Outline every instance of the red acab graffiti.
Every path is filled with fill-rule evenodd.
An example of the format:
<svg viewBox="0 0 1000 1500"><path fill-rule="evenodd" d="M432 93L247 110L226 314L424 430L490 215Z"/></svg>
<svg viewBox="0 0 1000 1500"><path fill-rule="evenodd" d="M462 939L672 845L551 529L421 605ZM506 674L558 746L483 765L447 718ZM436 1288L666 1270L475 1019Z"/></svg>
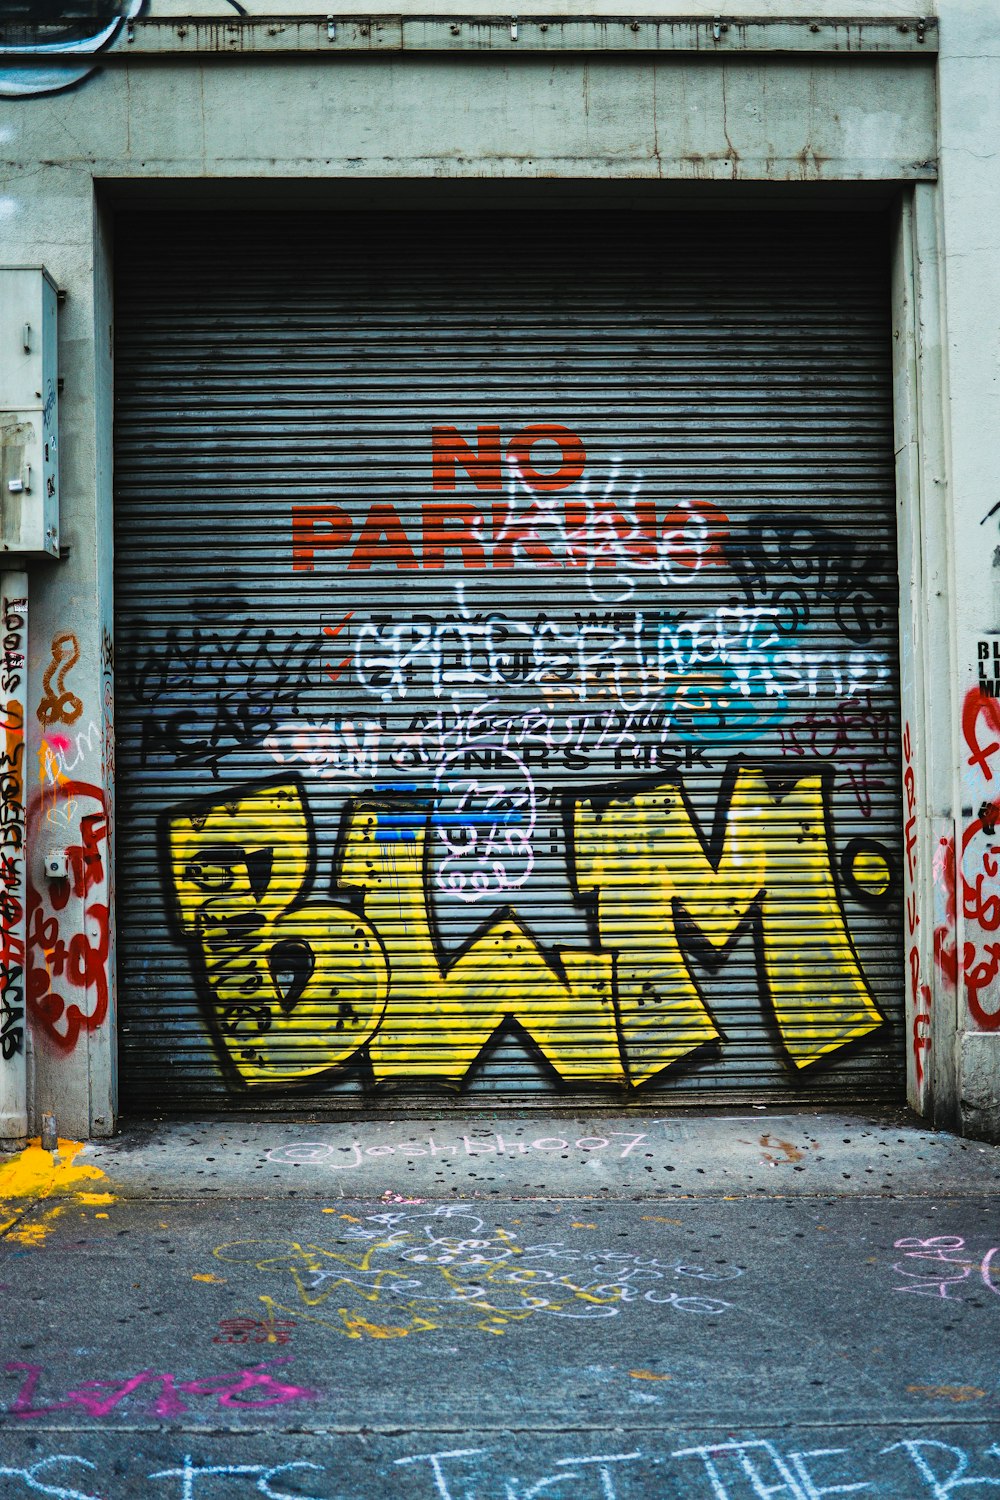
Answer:
<svg viewBox="0 0 1000 1500"><path fill-rule="evenodd" d="M934 940L935 961L943 977L953 986L957 984L960 969L963 976L970 1019L977 1028L987 1031L1000 1030L1000 1007L995 1012L985 1009L980 995L1000 976L1000 940L984 938L984 934L1000 933L1000 896L997 878L1000 873L1000 842L990 840L970 852L973 841L986 832L982 818L975 818L967 825L962 835L961 858L956 858L955 839L942 840L939 866L946 894L945 922L935 929ZM960 964L955 930L959 873L961 875L962 909L967 931L977 932L977 936L964 938Z"/></svg>
<svg viewBox="0 0 1000 1500"><path fill-rule="evenodd" d="M28 847L38 847L43 839L67 851L68 878L48 882L41 892L29 881L27 895L27 1003L32 1022L61 1052L73 1051L82 1032L96 1030L106 1019L108 1008L109 905L108 900L108 823L104 794L93 784L68 780L45 788L30 803L27 820ZM81 812L81 805L91 804L91 811Z"/></svg>

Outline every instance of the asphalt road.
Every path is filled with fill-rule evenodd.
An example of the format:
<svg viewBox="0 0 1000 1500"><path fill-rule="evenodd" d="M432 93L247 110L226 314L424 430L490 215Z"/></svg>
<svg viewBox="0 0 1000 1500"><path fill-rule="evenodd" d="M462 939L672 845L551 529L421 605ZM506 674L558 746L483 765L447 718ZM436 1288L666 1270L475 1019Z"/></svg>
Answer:
<svg viewBox="0 0 1000 1500"><path fill-rule="evenodd" d="M499 1120L179 1125L139 1129L106 1146L32 1153L0 1170L0 1498L46 1494L65 1500L232 1500L257 1494L277 1500L668 1500L815 1500L828 1495L981 1498L1000 1490L1000 1151L920 1130L899 1116L770 1115L667 1119L535 1117L517 1127Z"/></svg>

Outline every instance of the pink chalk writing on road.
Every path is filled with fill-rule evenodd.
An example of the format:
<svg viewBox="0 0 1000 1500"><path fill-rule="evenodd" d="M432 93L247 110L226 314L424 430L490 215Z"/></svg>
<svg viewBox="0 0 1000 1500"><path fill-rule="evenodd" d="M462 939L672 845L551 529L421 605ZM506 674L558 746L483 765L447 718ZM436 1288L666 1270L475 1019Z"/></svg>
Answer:
<svg viewBox="0 0 1000 1500"><path fill-rule="evenodd" d="M289 1363L286 1357L263 1362L232 1373L215 1375L199 1380L178 1381L174 1374L144 1370L125 1379L89 1381L67 1392L63 1400L46 1405L38 1404L36 1391L43 1372L41 1365L12 1361L3 1367L8 1372L25 1372L23 1383L8 1411L8 1415L27 1420L77 1408L93 1417L104 1417L141 1387L159 1387L149 1411L158 1417L176 1417L188 1412L188 1405L181 1397L215 1397L218 1405L225 1408L257 1410L287 1404L293 1401L315 1399L319 1392L281 1381L268 1372L269 1367Z"/></svg>
<svg viewBox="0 0 1000 1500"><path fill-rule="evenodd" d="M961 1293L952 1293L977 1273L983 1285L994 1294L1000 1297L1000 1287L993 1279L995 1263L996 1273L1000 1279L1000 1247L992 1247L980 1258L970 1254L963 1238L955 1236L936 1236L928 1239L902 1238L894 1242L894 1248L903 1250L909 1266L896 1261L892 1268L900 1275L909 1278L908 1282L892 1289L897 1291L949 1300L961 1300Z"/></svg>

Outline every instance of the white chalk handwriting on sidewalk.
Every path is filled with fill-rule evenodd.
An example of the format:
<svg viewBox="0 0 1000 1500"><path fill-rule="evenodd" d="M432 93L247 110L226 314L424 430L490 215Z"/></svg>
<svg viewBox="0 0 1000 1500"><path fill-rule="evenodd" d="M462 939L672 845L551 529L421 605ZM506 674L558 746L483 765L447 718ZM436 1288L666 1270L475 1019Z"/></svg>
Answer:
<svg viewBox="0 0 1000 1500"><path fill-rule="evenodd" d="M934 1439L908 1438L861 1456L855 1444L796 1451L781 1448L773 1441L747 1438L678 1449L663 1457L641 1450L557 1459L547 1475L529 1480L506 1479L503 1500L554 1500L560 1496L582 1500L646 1500L653 1494L682 1494L689 1500L711 1495L714 1500L821 1500L822 1496L863 1493L909 1500L949 1500L955 1490L977 1486L1000 1487L1000 1465L995 1475L970 1475L971 1459L966 1449ZM470 1468L475 1475L488 1465L489 1449L453 1449L396 1459L396 1467L421 1466L430 1486L412 1492L415 1500L429 1494L437 1500L493 1500L498 1490L469 1490L466 1486ZM684 1488L663 1490L664 1466L671 1461L672 1476L683 1480ZM1000 1460L1000 1444L993 1444L983 1453L983 1462ZM858 1478L862 1464L872 1478ZM573 1483L572 1491L561 1489L562 1483ZM912 1487L916 1478L923 1482L918 1490ZM894 1471L901 1461L906 1473Z"/></svg>
<svg viewBox="0 0 1000 1500"><path fill-rule="evenodd" d="M165 1500L196 1500L207 1493L209 1486L201 1484L201 1480L237 1480L243 1494L255 1492L269 1500L326 1500L325 1496L309 1494L297 1487L294 1494L275 1487L273 1481L282 1475L301 1470L324 1472L321 1465L302 1460L275 1465L243 1464L195 1464L190 1455L185 1455L179 1466L153 1472L147 1476L149 1481L177 1480L169 1490L149 1490L148 1495L162 1494ZM20 1494L41 1494L59 1500L114 1500L114 1492L103 1487L97 1492L68 1487L66 1481L93 1484L96 1464L80 1455L53 1454L25 1468L0 1467L0 1496Z"/></svg>
<svg viewBox="0 0 1000 1500"><path fill-rule="evenodd" d="M447 1203L423 1210L391 1210L360 1217L343 1213L337 1239L327 1244L255 1239L226 1242L214 1250L222 1262L253 1266L262 1276L260 1299L271 1313L306 1319L346 1338L386 1340L448 1328L473 1329L496 1336L533 1318L589 1320L656 1312L717 1316L730 1312L734 1304L708 1292L743 1275L741 1266L704 1267L689 1261L561 1240L532 1243L523 1240L519 1218L507 1226L488 1223L467 1205Z"/></svg>
<svg viewBox="0 0 1000 1500"><path fill-rule="evenodd" d="M534 1154L562 1153L576 1150L586 1154L607 1153L614 1159L624 1160L648 1137L646 1133L610 1131L607 1135L575 1138L559 1136L539 1137L529 1142L507 1140L497 1132L481 1138L463 1135L456 1141L441 1143L430 1136L425 1140L365 1145L357 1139L345 1146L322 1142L294 1142L273 1147L266 1154L268 1161L292 1165L323 1165L333 1170L348 1170L364 1165L366 1159L397 1155L404 1158L448 1156L474 1157L484 1155L512 1156Z"/></svg>
<svg viewBox="0 0 1000 1500"><path fill-rule="evenodd" d="M267 1500L349 1500L364 1494L391 1493L401 1500L566 1500L647 1500L653 1495L684 1495L687 1500L758 1500L769 1495L786 1500L820 1500L823 1496L857 1494L902 1500L959 1500L959 1495L978 1495L1000 1488L1000 1444L994 1443L978 1452L930 1437L913 1437L871 1448L852 1433L844 1442L807 1450L752 1437L658 1452L645 1448L566 1455L533 1466L523 1447L516 1457L516 1473L493 1448L473 1447L418 1453L379 1462L379 1475L373 1480L369 1444L364 1457L367 1478L361 1488L345 1485L345 1462L323 1464L301 1459L277 1464L203 1462L188 1454L148 1474L146 1494L156 1500L221 1500L258 1495ZM55 1453L23 1466L0 1466L0 1500L38 1494L57 1500L122 1500L135 1493L136 1473L104 1482L94 1462L77 1454Z"/></svg>

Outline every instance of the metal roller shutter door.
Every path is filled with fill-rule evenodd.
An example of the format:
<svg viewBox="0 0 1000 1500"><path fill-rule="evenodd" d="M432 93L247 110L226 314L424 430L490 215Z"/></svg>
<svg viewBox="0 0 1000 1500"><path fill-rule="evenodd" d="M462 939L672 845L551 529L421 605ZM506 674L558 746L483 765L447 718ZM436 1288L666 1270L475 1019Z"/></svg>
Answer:
<svg viewBox="0 0 1000 1500"><path fill-rule="evenodd" d="M903 1075L897 616L886 233L879 216L509 212L125 216L117 240L116 407L117 890L122 1091L125 1108L267 1107L307 1090L311 1108L458 1098L490 1104L605 1101L640 1087L651 1101L899 1098Z"/></svg>

